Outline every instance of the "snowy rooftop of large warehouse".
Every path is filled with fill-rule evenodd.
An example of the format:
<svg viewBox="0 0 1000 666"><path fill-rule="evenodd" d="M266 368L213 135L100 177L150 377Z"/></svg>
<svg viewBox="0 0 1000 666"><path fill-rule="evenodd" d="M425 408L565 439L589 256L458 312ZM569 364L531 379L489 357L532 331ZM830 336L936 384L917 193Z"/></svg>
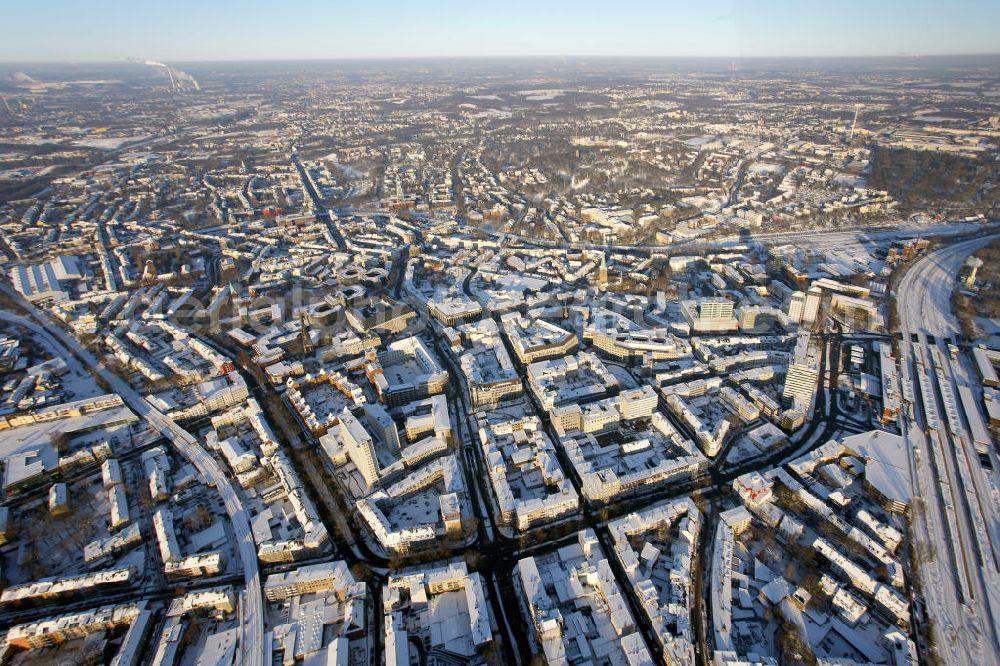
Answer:
<svg viewBox="0 0 1000 666"><path fill-rule="evenodd" d="M898 435L879 430L844 437L843 446L856 451L868 460L865 473L867 482L888 499L908 504L912 501L912 487L905 439Z"/></svg>

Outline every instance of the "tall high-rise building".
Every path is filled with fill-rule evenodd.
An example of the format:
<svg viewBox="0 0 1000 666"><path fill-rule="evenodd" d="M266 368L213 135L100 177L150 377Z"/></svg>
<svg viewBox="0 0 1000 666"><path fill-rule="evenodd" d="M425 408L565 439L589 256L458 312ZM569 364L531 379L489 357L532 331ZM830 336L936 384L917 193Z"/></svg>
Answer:
<svg viewBox="0 0 1000 666"><path fill-rule="evenodd" d="M733 302L723 298L706 298L701 301L699 305L699 318L708 321L729 319L733 318L734 306Z"/></svg>
<svg viewBox="0 0 1000 666"><path fill-rule="evenodd" d="M789 365L783 390L782 399L789 403L797 403L805 412L812 403L819 379L818 358L810 350L810 335L804 335L799 338L794 351L792 361Z"/></svg>
<svg viewBox="0 0 1000 666"><path fill-rule="evenodd" d="M805 297L802 319L802 323L809 325L815 322L818 315L822 299L822 290L818 287L810 287Z"/></svg>
<svg viewBox="0 0 1000 666"><path fill-rule="evenodd" d="M806 296L802 291L794 291L790 297L787 314L791 320L797 323L802 321L804 315Z"/></svg>
<svg viewBox="0 0 1000 666"><path fill-rule="evenodd" d="M370 425L374 427L377 433L385 444L392 450L398 452L401 448L398 430L393 419L381 404L377 403L366 403L363 407L364 413Z"/></svg>
<svg viewBox="0 0 1000 666"><path fill-rule="evenodd" d="M339 417L340 423L331 428L331 432L340 442L350 459L355 465L369 487L374 486L380 478L380 466L377 457L372 437L358 420L349 412L345 410Z"/></svg>
<svg viewBox="0 0 1000 666"><path fill-rule="evenodd" d="M649 385L643 385L642 387L634 389L622 391L619 397L619 408L622 418L626 419L641 418L647 418L651 416L655 410L658 401L658 397L655 391Z"/></svg>
<svg viewBox="0 0 1000 666"><path fill-rule="evenodd" d="M755 328L758 316L761 314L761 307L753 306L741 308L739 315L740 328L744 330L751 330Z"/></svg>
<svg viewBox="0 0 1000 666"><path fill-rule="evenodd" d="M789 365L782 396L786 400L792 402L798 400L801 406L806 407L811 403L817 386L819 374L817 368L810 364L793 363Z"/></svg>
<svg viewBox="0 0 1000 666"><path fill-rule="evenodd" d="M681 302L681 312L691 329L697 332L710 332L733 331L739 329L739 322L734 315L734 303L728 299L715 297L698 300L687 300Z"/></svg>

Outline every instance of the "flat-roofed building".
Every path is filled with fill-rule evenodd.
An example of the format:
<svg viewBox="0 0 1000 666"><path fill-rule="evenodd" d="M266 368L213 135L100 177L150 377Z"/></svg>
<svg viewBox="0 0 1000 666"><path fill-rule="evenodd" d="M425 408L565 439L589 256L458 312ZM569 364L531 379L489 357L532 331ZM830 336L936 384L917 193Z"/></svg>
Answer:
<svg viewBox="0 0 1000 666"><path fill-rule="evenodd" d="M356 417L345 409L338 417L338 422L333 425L321 440L324 449L336 465L343 455L350 459L361 474L369 488L374 487L380 479L380 466L375 449L374 441L371 435Z"/></svg>
<svg viewBox="0 0 1000 666"><path fill-rule="evenodd" d="M369 361L364 365L366 376L380 397L387 405L396 406L443 392L448 385L449 374L420 338L412 336L388 344L384 351L377 354L377 361Z"/></svg>
<svg viewBox="0 0 1000 666"><path fill-rule="evenodd" d="M279 601L295 596L311 593L332 590L342 592L354 584L355 580L346 563L341 561L302 566L287 572L273 574L267 577L263 586L263 591L266 598L271 601Z"/></svg>
<svg viewBox="0 0 1000 666"><path fill-rule="evenodd" d="M110 525L111 529L116 530L127 524L130 520L130 516L127 498L123 486L118 485L113 487L109 490L110 516Z"/></svg>
<svg viewBox="0 0 1000 666"><path fill-rule="evenodd" d="M53 484L49 491L48 498L48 506L50 514L54 516L64 515L69 512L68 497L68 490L66 484L61 482Z"/></svg>
<svg viewBox="0 0 1000 666"><path fill-rule="evenodd" d="M50 261L40 264L25 266L14 266L8 273L14 288L30 302L63 301L69 298L69 294L61 283L81 279L83 275L78 258L74 256L60 256Z"/></svg>
<svg viewBox="0 0 1000 666"><path fill-rule="evenodd" d="M724 298L714 297L697 300L686 300L681 302L680 307L681 313L687 323L693 331L700 333L706 333L734 331L739 329L739 322L734 315L734 302Z"/></svg>
<svg viewBox="0 0 1000 666"><path fill-rule="evenodd" d="M526 365L539 361L564 356L578 346L577 335L545 320L539 319L530 320L517 313L510 313L501 317L502 327L516 355L522 364Z"/></svg>
<svg viewBox="0 0 1000 666"><path fill-rule="evenodd" d="M995 364L1000 363L1000 351L994 350L981 346L977 346L973 348L973 355L983 386L994 387L1000 386L1000 381L995 368Z"/></svg>
<svg viewBox="0 0 1000 666"><path fill-rule="evenodd" d="M482 315L482 307L476 302L466 297L458 295L428 299L427 304L428 312L446 326L453 327L464 322L470 322L479 319Z"/></svg>

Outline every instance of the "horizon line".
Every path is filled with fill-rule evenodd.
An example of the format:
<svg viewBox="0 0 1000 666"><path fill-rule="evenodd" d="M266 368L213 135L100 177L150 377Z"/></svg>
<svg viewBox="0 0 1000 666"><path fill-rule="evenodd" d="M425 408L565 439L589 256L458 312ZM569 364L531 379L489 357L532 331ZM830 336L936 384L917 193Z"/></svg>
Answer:
<svg viewBox="0 0 1000 666"><path fill-rule="evenodd" d="M215 63L337 62L390 61L497 60L549 60L588 59L608 60L621 59L644 60L712 60L716 61L803 60L821 60L838 61L872 59L911 60L954 58L983 58L1000 57L1000 51L993 52L955 53L904 53L860 54L746 55L620 54L535 54L515 55L511 54L461 55L395 55L292 57L254 58L158 59L165 62L210 64ZM96 59L8 60L0 58L0 65L61 65L142 64L136 56Z"/></svg>

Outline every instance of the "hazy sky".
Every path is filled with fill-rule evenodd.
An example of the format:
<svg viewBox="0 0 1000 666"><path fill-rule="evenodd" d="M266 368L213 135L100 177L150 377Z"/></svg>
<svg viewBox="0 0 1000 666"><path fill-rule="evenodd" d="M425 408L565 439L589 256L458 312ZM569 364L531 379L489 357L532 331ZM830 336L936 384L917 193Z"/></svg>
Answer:
<svg viewBox="0 0 1000 666"><path fill-rule="evenodd" d="M521 55L721 56L725 57L999 53L1000 49L1000 0L442 0L438 1L402 0L285 0L0 0L0 61L104 61L132 57L171 61L208 60Z"/></svg>

